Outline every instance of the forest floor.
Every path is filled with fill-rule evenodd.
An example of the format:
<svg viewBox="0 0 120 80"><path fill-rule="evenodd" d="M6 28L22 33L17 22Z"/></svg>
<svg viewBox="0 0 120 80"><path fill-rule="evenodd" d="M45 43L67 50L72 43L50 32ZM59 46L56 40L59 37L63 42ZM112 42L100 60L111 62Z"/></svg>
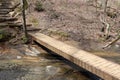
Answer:
<svg viewBox="0 0 120 80"><path fill-rule="evenodd" d="M104 9L102 8L96 8L94 2L86 2L86 0L44 0L39 0L42 5L42 7L44 10L39 12L35 10L35 5L34 5L36 1L33 2L30 7L29 13L27 13L27 18L28 22L32 23L34 27L38 27L42 29L38 32L40 32L47 35L66 43L73 46L93 53L94 54L104 58L111 61L116 62L120 64L120 41L117 42L113 45L112 46L105 49L103 49L104 46L115 39L118 35L118 33L120 29L119 24L120 26L120 22L119 9L113 5L110 6L114 6L112 8L108 9L107 15L104 15ZM105 33L103 29L107 28L106 27L106 23L105 25L101 20L102 19L107 23L108 23L110 27L109 36L111 36L107 39L105 39ZM113 15L108 15L108 14L112 14ZM116 10L117 9L119 10Z"/></svg>
<svg viewBox="0 0 120 80"><path fill-rule="evenodd" d="M102 48L111 41L116 38L118 30L120 29L119 24L120 26L119 20L120 22L120 16L118 16L116 10L115 13L116 14L104 16L103 12L103 8L96 8L94 2L87 2L83 0L44 0L39 0L42 5L43 10L44 9L42 12L38 12L34 9L35 7L34 3L37 1L35 0L30 6L29 11L27 16L28 22L33 23L33 26L41 28L41 32L45 34L61 40L64 41L69 41L75 43L75 46L88 51L94 51L92 50L99 51L104 51ZM105 32L102 30L106 28L106 25L101 22L100 20L101 18L107 22L110 26L110 30L109 34L110 36L106 41L104 36ZM109 49L106 50L109 51L107 50L113 51L111 50L116 51L116 49L119 53L119 47L120 49L119 42L114 46ZM109 12L110 13L114 13L114 9L110 9ZM115 48L113 50L113 47Z"/></svg>

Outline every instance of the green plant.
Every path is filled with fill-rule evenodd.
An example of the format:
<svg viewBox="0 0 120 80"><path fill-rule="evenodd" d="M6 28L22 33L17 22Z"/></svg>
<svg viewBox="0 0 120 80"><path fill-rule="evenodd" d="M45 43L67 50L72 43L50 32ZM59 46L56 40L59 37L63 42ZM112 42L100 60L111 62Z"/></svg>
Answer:
<svg viewBox="0 0 120 80"><path fill-rule="evenodd" d="M9 39L11 38L11 34L3 30L0 30L0 41L10 40Z"/></svg>
<svg viewBox="0 0 120 80"><path fill-rule="evenodd" d="M0 40L3 39L3 34L0 34Z"/></svg>
<svg viewBox="0 0 120 80"><path fill-rule="evenodd" d="M43 4L42 5L41 1L36 1L35 6L35 10L37 10L39 12L44 11Z"/></svg>
<svg viewBox="0 0 120 80"><path fill-rule="evenodd" d="M27 43L28 42L28 38L26 36L22 36L22 39L23 43Z"/></svg>
<svg viewBox="0 0 120 80"><path fill-rule="evenodd" d="M38 26L39 25L39 21L35 18L31 17L30 20L30 22L32 22L34 26Z"/></svg>
<svg viewBox="0 0 120 80"><path fill-rule="evenodd" d="M3 40L6 36L5 32L2 30L0 30L0 40Z"/></svg>

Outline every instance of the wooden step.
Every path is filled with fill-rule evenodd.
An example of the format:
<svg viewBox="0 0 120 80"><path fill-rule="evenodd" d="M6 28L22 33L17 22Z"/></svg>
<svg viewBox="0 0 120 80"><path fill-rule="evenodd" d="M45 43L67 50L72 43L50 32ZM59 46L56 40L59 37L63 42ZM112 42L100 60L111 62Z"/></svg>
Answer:
<svg viewBox="0 0 120 80"><path fill-rule="evenodd" d="M0 17L6 17L4 18L9 17L10 17L10 15L0 15Z"/></svg>
<svg viewBox="0 0 120 80"><path fill-rule="evenodd" d="M0 12L9 12L13 10L10 9L0 9Z"/></svg>
<svg viewBox="0 0 120 80"><path fill-rule="evenodd" d="M11 6L0 6L0 9L10 9L14 10L16 8L21 4L19 3L16 4Z"/></svg>
<svg viewBox="0 0 120 80"><path fill-rule="evenodd" d="M9 13L10 12L0 12L0 16L1 14L5 14L5 15Z"/></svg>
<svg viewBox="0 0 120 80"><path fill-rule="evenodd" d="M0 23L0 27L5 27L9 26L10 27L22 27L24 25L21 23L5 23L7 24L3 23ZM25 25L28 27L32 25L30 24Z"/></svg>
<svg viewBox="0 0 120 80"><path fill-rule="evenodd" d="M0 20L0 22L12 21L17 21L19 19L17 18L6 18L8 17L4 18L1 17Z"/></svg>

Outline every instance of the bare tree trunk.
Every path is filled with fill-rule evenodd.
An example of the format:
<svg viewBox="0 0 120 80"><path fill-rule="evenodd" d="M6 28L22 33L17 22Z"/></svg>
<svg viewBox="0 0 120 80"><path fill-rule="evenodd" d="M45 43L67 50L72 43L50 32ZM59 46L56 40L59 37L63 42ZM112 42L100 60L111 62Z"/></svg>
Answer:
<svg viewBox="0 0 120 80"><path fill-rule="evenodd" d="M25 34L25 37L28 38L27 30L26 21L25 8L25 2L26 1L22 0L22 10L23 22L23 30Z"/></svg>
<svg viewBox="0 0 120 80"><path fill-rule="evenodd" d="M105 1L104 9L104 13L106 13L107 9L108 0Z"/></svg>
<svg viewBox="0 0 120 80"><path fill-rule="evenodd" d="M97 0L95 0L96 6L96 14L97 12Z"/></svg>

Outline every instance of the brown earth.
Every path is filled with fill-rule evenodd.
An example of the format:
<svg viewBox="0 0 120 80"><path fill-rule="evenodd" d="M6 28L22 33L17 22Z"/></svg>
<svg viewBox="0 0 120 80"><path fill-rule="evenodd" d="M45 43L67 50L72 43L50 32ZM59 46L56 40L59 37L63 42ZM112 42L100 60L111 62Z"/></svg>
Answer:
<svg viewBox="0 0 120 80"><path fill-rule="evenodd" d="M114 18L109 17L111 16L104 16L103 12L103 8L96 8L94 2L92 2L85 0L40 0L45 10L41 12L38 12L34 10L35 6L34 3L37 1L35 0L32 2L30 6L28 15L27 17L29 22L32 22L34 27L39 27L43 30L39 31L45 34L50 35L52 34L50 33L58 34L64 36L64 37L69 36L69 38L78 42L80 48L90 51L93 50L102 50L102 47L106 45L110 41L114 39L115 38L120 27L119 28L120 22L119 24L120 17L115 9L117 9L119 8L114 7L114 9L110 8L109 11L111 13L116 12L116 17ZM110 36L108 40L104 40L104 35L105 33L101 30L107 26L100 21L100 17L107 22L110 26L110 32L109 34ZM116 11L113 11L114 10Z"/></svg>

